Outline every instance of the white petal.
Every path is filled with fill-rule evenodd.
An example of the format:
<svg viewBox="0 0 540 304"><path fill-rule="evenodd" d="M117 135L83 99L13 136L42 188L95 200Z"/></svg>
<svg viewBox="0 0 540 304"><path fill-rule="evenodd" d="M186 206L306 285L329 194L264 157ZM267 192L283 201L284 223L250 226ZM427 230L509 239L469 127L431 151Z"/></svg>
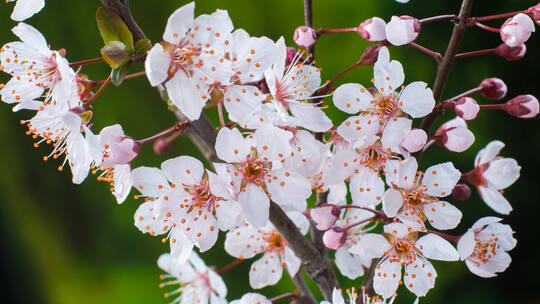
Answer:
<svg viewBox="0 0 540 304"><path fill-rule="evenodd" d="M414 262L406 266L406 272L404 278L404 282L406 287L411 291L418 297L425 296L429 290L434 287L436 276L437 278L437 272L429 261L421 258L417 258Z"/></svg>
<svg viewBox="0 0 540 304"><path fill-rule="evenodd" d="M271 172L272 178L271 182L266 182L267 189L270 194L272 200L281 205L289 205L295 207L299 207L298 211L303 211L302 208L306 199L311 195L311 186L309 182L306 178L295 172L283 168L274 170Z"/></svg>
<svg viewBox="0 0 540 304"><path fill-rule="evenodd" d="M245 191L241 191L238 197L238 201L240 204L244 215L249 223L255 227L261 227L265 226L268 222L269 212L269 208L270 204L269 199L265 192L259 187L253 184L249 184L245 187Z"/></svg>
<svg viewBox="0 0 540 304"><path fill-rule="evenodd" d="M291 112L298 120L298 125L304 128L314 132L325 132L333 126L332 122L322 110L322 108L314 106L309 104L295 103L291 103L289 107Z"/></svg>
<svg viewBox="0 0 540 304"><path fill-rule="evenodd" d="M344 245L336 251L335 256L335 263L341 274L353 280L364 274L363 263L364 258L360 256L356 255L351 255L348 250Z"/></svg>
<svg viewBox="0 0 540 304"><path fill-rule="evenodd" d="M281 36L276 43L277 57L276 55L275 60L273 64L273 69L272 69L275 76L279 79L283 78L287 54L287 51L283 36L282 38Z"/></svg>
<svg viewBox="0 0 540 304"><path fill-rule="evenodd" d="M194 2L190 2L176 10L168 19L165 31L162 39L173 44L177 44L184 37L186 33L191 27L193 23L194 15L194 10L195 6Z"/></svg>
<svg viewBox="0 0 540 304"><path fill-rule="evenodd" d="M259 81L264 76L264 72L269 68L275 60L277 55L276 45L272 40L265 37L258 38L254 37L251 37L244 40L240 43L233 46L235 48L234 53L235 62L233 59L233 68L241 83Z"/></svg>
<svg viewBox="0 0 540 304"><path fill-rule="evenodd" d="M362 236L361 237L359 242L348 250L352 253L363 257L372 258L378 258L382 256L389 248L390 250L390 245L386 238L382 235L378 234L369 233Z"/></svg>
<svg viewBox="0 0 540 304"><path fill-rule="evenodd" d="M350 114L354 114L360 111L366 111L373 107L372 106L371 101L374 99L370 92L366 89L360 84L347 83L340 86L335 90L333 95L334 105L339 109L345 112Z"/></svg>
<svg viewBox="0 0 540 304"><path fill-rule="evenodd" d="M465 234L461 236L457 244L457 249L459 254L461 258L461 260L464 260L472 254L476 244L474 231L471 229L472 230L468 230Z"/></svg>
<svg viewBox="0 0 540 304"><path fill-rule="evenodd" d="M389 298L393 296L396 291L398 287L399 282L401 278L401 264L398 262L391 262L387 259L378 265L380 267L377 267L374 274L373 285L375 292L380 295L384 298Z"/></svg>
<svg viewBox="0 0 540 304"><path fill-rule="evenodd" d="M388 217L395 217L400 208L402 207L403 203L403 198L402 194L398 191L393 189L388 189L385 193L383 197L383 209L385 213Z"/></svg>
<svg viewBox="0 0 540 304"><path fill-rule="evenodd" d="M234 201L223 200L219 200L219 206L216 206L216 215L219 225L220 230L228 230L238 225L242 218L242 211L239 204Z"/></svg>
<svg viewBox="0 0 540 304"><path fill-rule="evenodd" d="M149 233L152 235L159 235L167 232L173 223L164 218L155 217L153 209L154 205L154 202L150 201L140 205L134 215L135 226L144 233Z"/></svg>
<svg viewBox="0 0 540 304"><path fill-rule="evenodd" d="M250 147L247 146L243 136L241 134L238 129L234 128L232 129L226 128L222 128L219 132L216 139L216 152L218 157L223 160L230 163L239 162L245 161L247 156L250 152Z"/></svg>
<svg viewBox="0 0 540 304"><path fill-rule="evenodd" d="M351 179L350 188L351 196L354 203L360 206L365 206L379 203L384 195L385 185L378 173L374 172L370 169L365 167L360 168L358 173L353 175Z"/></svg>
<svg viewBox="0 0 540 304"><path fill-rule="evenodd" d="M301 261L294 253L289 247L284 247L284 251L283 260L287 268L287 270L291 276L294 276L298 272L301 265Z"/></svg>
<svg viewBox="0 0 540 304"><path fill-rule="evenodd" d="M279 257L274 252L265 253L263 257L252 264L251 269L249 273L249 279L251 287L255 289L259 289L268 286L276 284L281 278L283 269L282 268Z"/></svg>
<svg viewBox="0 0 540 304"><path fill-rule="evenodd" d="M428 114L431 113L435 105L435 101L431 89L427 88L427 84L423 82L413 82L408 85L401 93L400 99L399 99L402 104L401 109L408 114L415 118L423 117Z"/></svg>
<svg viewBox="0 0 540 304"><path fill-rule="evenodd" d="M129 164L123 165L118 165L114 167L114 189L113 194L116 198L118 203L121 204L126 199L130 192L131 188L131 168Z"/></svg>
<svg viewBox="0 0 540 304"><path fill-rule="evenodd" d="M163 49L162 44L156 44L149 52L145 61L145 71L151 85L156 86L162 83L167 79L168 75L169 67L171 59L170 58L170 53Z"/></svg>
<svg viewBox="0 0 540 304"><path fill-rule="evenodd" d="M483 177L487 179L490 186L492 186L496 189L504 189L508 187L514 183L518 179L520 175L520 167L515 159L509 158L502 158L491 161L487 170L482 173Z"/></svg>
<svg viewBox="0 0 540 304"><path fill-rule="evenodd" d="M254 119L258 109L266 95L261 93L257 87L253 86L244 86L234 85L228 87L224 94L223 104L229 116L229 119L238 123L243 126L248 122Z"/></svg>
<svg viewBox="0 0 540 304"><path fill-rule="evenodd" d="M184 185L195 185L200 183L204 172L204 168L202 163L197 159L190 156L180 156L175 158L169 159L165 161L161 165L162 171L169 180L179 186Z"/></svg>
<svg viewBox="0 0 540 304"><path fill-rule="evenodd" d="M492 272L488 271L487 271L478 267L475 263L469 259L468 258L465 262L470 271L475 274L481 277L485 278L489 278L497 276Z"/></svg>
<svg viewBox="0 0 540 304"><path fill-rule="evenodd" d="M170 98L173 104L178 107L183 114L189 119L193 121L198 119L208 97L207 90L208 92L208 86L196 79L198 77L192 76L188 77L183 71L178 71L173 78L167 81L165 85Z"/></svg>
<svg viewBox="0 0 540 304"><path fill-rule="evenodd" d="M381 142L384 148L393 148L399 145L405 137L411 130L412 120L403 117L399 117L394 120L393 119L388 122L385 127L381 138Z"/></svg>
<svg viewBox="0 0 540 304"><path fill-rule="evenodd" d="M307 233L310 226L309 220L304 215L302 212L294 211L288 211L286 214L297 227L300 232L304 235Z"/></svg>
<svg viewBox="0 0 540 304"><path fill-rule="evenodd" d="M492 223L494 223L502 221L502 219L497 217L483 217L476 221L471 228L474 232L477 232L481 230L486 226Z"/></svg>
<svg viewBox="0 0 540 304"><path fill-rule="evenodd" d="M455 248L446 240L434 234L430 233L422 237L416 242L416 246L420 249L424 257L431 259L446 261L456 261L459 259L459 255Z"/></svg>
<svg viewBox="0 0 540 304"><path fill-rule="evenodd" d="M426 204L424 208L424 213L430 222L431 226L439 230L446 230L455 228L459 223L462 217L461 211L451 204L447 202L441 201Z"/></svg>
<svg viewBox="0 0 540 304"><path fill-rule="evenodd" d="M496 140L495 141L491 141L486 147L479 151L475 159L475 166L477 166L488 162L492 160L498 155L500 151L505 145L503 142Z"/></svg>
<svg viewBox="0 0 540 304"><path fill-rule="evenodd" d="M208 273L209 277L210 285L215 292L221 297L225 297L227 293L227 289L225 284L222 278L214 271L209 269ZM224 304L228 303L222 299Z"/></svg>
<svg viewBox="0 0 540 304"><path fill-rule="evenodd" d="M513 209L509 202L504 197L500 192L495 189L487 187L480 186L478 189L482 198L487 205L491 208L498 213L503 214L509 214Z"/></svg>
<svg viewBox="0 0 540 304"><path fill-rule="evenodd" d="M425 174L423 178L422 183L427 189L426 193L433 196L442 197L446 196L451 194L452 190L460 179L461 177L461 173L454 166L450 161L445 163L436 165L430 167L426 169Z"/></svg>
<svg viewBox="0 0 540 304"><path fill-rule="evenodd" d="M353 116L348 118L343 122L340 125L337 129L337 133L348 141L351 142L358 141L356 140L366 141L366 146L373 144L374 140L379 138L375 136L379 129L378 118L366 115L360 115L358 116Z"/></svg>
<svg viewBox="0 0 540 304"><path fill-rule="evenodd" d="M45 4L45 0L18 0L15 5L13 12L12 11L11 19L15 21L22 21L32 16L43 8Z"/></svg>
<svg viewBox="0 0 540 304"><path fill-rule="evenodd" d="M140 167L133 170L131 176L131 182L134 187L144 195L150 197L159 197L169 186L168 182L162 171L156 168L150 167Z"/></svg>
<svg viewBox="0 0 540 304"><path fill-rule="evenodd" d="M374 85L381 93L385 94L386 92L395 90L399 88L403 82L405 78L402 65L397 61L394 60L390 61L390 57L388 49L386 47L382 47L379 51L378 61L374 65Z"/></svg>
<svg viewBox="0 0 540 304"><path fill-rule="evenodd" d="M279 160L290 155L292 151L291 147L290 142L292 138L292 133L276 127L270 124L265 124L255 131L254 137L257 143L257 151L262 157L272 161L275 160Z"/></svg>
<svg viewBox="0 0 540 304"><path fill-rule="evenodd" d="M238 258L248 259L252 257L259 252L263 251L264 247L265 241L257 231L256 229L249 225L244 225L240 227L227 233L224 247L226 252L232 256Z"/></svg>

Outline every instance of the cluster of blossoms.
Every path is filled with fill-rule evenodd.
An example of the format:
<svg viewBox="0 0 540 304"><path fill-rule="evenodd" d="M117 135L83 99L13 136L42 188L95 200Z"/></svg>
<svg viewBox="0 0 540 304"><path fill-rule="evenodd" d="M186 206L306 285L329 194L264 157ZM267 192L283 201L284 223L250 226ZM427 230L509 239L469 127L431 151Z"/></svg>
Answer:
<svg viewBox="0 0 540 304"><path fill-rule="evenodd" d="M185 120L150 138L138 140L126 135L119 124L108 126L95 135L91 125L93 103L111 80L92 81L66 60L64 50L51 50L42 34L30 25L21 22L11 30L21 40L5 44L0 53L1 70L13 76L0 90L2 100L20 110L30 111L34 117L21 122L36 141L35 146L46 143L53 149L43 160L64 158L57 170L62 171L66 164L71 168L74 184L82 183L91 172L109 184L118 202L122 203L134 187L144 201L134 215L135 226L144 233L163 235L170 244L170 252L161 256L157 262L169 280L160 286L179 285L165 297L179 294L174 303L227 303L225 284L215 269L206 265L193 249L204 252L215 246L220 231L226 231L225 251L239 260L258 258L250 267L249 282L253 290L276 284L285 270L292 277L300 273L303 262L288 239L271 219L272 203L283 210L296 233L306 235L310 227L321 231L323 244L334 251L335 265L342 275L354 280L371 272L375 296L348 291L349 302L386 304L394 301L399 285L403 285L418 297L423 297L435 284L437 272L429 260L463 261L473 274L490 278L509 267L511 259L508 253L516 244L512 229L496 217L482 217L463 235L454 236L439 232L456 228L460 223L463 213L448 200L462 201L469 198L471 190L463 181L475 186L481 199L498 214L509 214L513 208L501 193L518 179L521 168L514 159L497 156L505 144L494 140L478 153L472 171L463 173L448 161L424 169L418 162L420 154L434 144L454 152L464 152L476 139L466 122L475 118L481 109L501 109L518 118L534 118L539 112L538 100L530 95L520 95L502 104L480 105L468 95L479 93L487 99L499 100L505 97L507 89L503 80L488 77L477 87L451 99L438 103L426 82L417 81L406 84L403 66L391 58L389 47L410 44L419 36L422 21L408 16L392 17L389 23L375 16L354 28L365 40L379 43L364 54L362 64L373 64L373 85L367 87L357 83L345 83L336 88L321 81L321 69L314 65L311 54L286 46L284 37L274 41L266 37L252 37L242 29L235 29L226 11L194 16L195 3L190 3L175 11L169 18L161 41L152 46L141 56L150 85L166 91L167 101ZM217 107L220 123L213 148L216 158L209 169L192 156L179 156L163 161L160 167L130 167L143 145L167 137L172 140L204 115L204 109ZM509 18L499 30L504 45L495 51L512 60L524 56L526 42L538 21L538 5ZM457 116L444 123L431 136L428 129L414 128L415 120L452 108ZM25 19L41 9L45 2L18 0L12 17L15 21ZM298 27L293 40L302 47L311 47L318 36L331 30L317 32L308 27ZM323 99L331 95L336 108L350 116L336 126L324 111ZM249 293L231 304L272 303L264 295ZM332 304L346 303L339 289L334 289ZM471 18L471 24L485 28L478 18ZM314 206L313 196L320 197Z"/></svg>

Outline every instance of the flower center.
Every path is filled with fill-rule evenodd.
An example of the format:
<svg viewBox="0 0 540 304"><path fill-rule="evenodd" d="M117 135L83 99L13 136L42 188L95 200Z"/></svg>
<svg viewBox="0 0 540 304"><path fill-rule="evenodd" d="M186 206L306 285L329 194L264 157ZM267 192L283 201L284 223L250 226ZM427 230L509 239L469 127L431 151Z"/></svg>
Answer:
<svg viewBox="0 0 540 304"><path fill-rule="evenodd" d="M263 238L266 242L267 251L273 251L277 249L282 249L286 244L286 243L285 239L275 230L270 233L266 233L263 237Z"/></svg>
<svg viewBox="0 0 540 304"><path fill-rule="evenodd" d="M498 239L493 233L487 241L483 241L478 239L476 241L476 245L470 258L472 258L476 266L480 266L482 264L488 263L491 258L496 255L497 251L501 246L497 243Z"/></svg>

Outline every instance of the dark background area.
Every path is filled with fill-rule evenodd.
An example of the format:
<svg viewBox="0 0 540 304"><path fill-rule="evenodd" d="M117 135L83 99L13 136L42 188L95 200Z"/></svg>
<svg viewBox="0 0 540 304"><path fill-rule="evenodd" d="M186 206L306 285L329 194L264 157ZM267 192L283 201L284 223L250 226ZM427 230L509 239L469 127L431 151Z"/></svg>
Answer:
<svg viewBox="0 0 540 304"><path fill-rule="evenodd" d="M104 183L98 183L92 175L81 185L72 185L69 170L57 173L57 161L42 162L42 157L50 152L45 146L35 149L32 138L23 134L26 130L18 121L31 117L29 112L12 113L10 105L2 104L0 111L0 232L0 271L4 279L0 292L4 303L167 303L158 287L160 270L155 266L158 256L169 249L160 240L140 233L133 225L133 215L139 203L131 197L119 207ZM520 120L500 111L483 111L469 125L476 135L475 144L464 153L453 154L439 147L430 148L422 160L421 170L433 164L450 160L463 172L472 169L475 153L492 140L499 139L507 144L501 155L516 158L522 167L522 177L504 193L515 209L503 222L512 226L519 244L511 253L513 261L509 269L495 278L483 279L471 274L463 263L434 262L439 275L435 286L422 303L540 303L536 290L540 284L537 239L540 190L538 175L540 168L538 130L538 119ZM121 87L109 86L96 102L93 121L95 130L117 123L121 123L127 134L139 139L150 136L174 123L175 119L160 100L157 91L142 77L126 81ZM44 11L26 21L41 31L54 49L66 48L68 60L75 61L97 57L102 44L94 19L100 1L70 1L48 0ZM447 99L473 87L486 77L501 77L509 87L508 98L524 93L539 96L540 38L533 34L527 45L528 51L525 58L516 62L508 62L494 55L458 60L453 68L444 95ZM211 13L217 8L227 9L236 28L245 28L252 36L267 36L275 40L283 35L290 46L294 29L303 23L302 0L281 0L267 1L241 0L229 1L205 0L196 2L196 14ZM421 18L458 12L460 1L448 0L429 1L413 0L405 5L390 0L368 1L339 0L329 1L314 0L314 27L338 28L355 26L374 15L389 21L391 15L409 15ZM323 36L317 44L317 65L323 68L323 80L329 79L357 60L368 43L354 33ZM163 0L159 1L131 0L134 17L150 39L155 42L160 40L169 14L187 1ZM430 57L408 46L390 48L391 57L404 65L407 83L419 80L432 84L436 65ZM453 26L448 21L424 25L418 44L444 53ZM150 146L144 147L134 166L158 166L164 159L184 154L198 156L198 152L187 139L181 138L174 142L171 152L165 156L155 156ZM474 192L469 201L454 203L464 214L462 222L452 234L462 233L481 216L496 216ZM535 4L534 0L504 1L476 0L473 11L474 17L524 9ZM249 290L247 276L251 260L223 275L228 287L228 300L236 299ZM466 33L461 51L495 47L502 42L497 34L471 28ZM13 5L1 3L0 8L1 44L18 39L8 30L17 24L9 19ZM223 233L218 244L203 257L208 264L221 267L234 259L222 250ZM368 87L373 67L360 67L343 77L339 83L358 82ZM105 79L109 70L105 63L83 67L83 72L96 80ZM261 290L263 294L274 296L291 290L291 282L285 275L279 285ZM328 97L329 114L337 125L347 116L335 109ZM411 303L413 298L408 291L400 289L399 303ZM447 113L436 125L454 117L454 113ZM352 286L353 282L343 280L344 289ZM491 102L478 96L477 102L487 104ZM135 65L130 72L140 71L144 67ZM5 83L9 77L2 73L0 81ZM488 23L494 26L502 24L502 20ZM209 116L216 118L215 110L209 110Z"/></svg>

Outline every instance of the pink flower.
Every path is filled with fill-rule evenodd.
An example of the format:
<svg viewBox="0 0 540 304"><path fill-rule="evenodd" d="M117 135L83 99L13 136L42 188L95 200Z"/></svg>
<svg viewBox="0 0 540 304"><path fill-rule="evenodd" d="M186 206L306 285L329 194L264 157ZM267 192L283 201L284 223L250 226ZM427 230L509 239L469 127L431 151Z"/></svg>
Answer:
<svg viewBox="0 0 540 304"><path fill-rule="evenodd" d="M455 104L454 109L457 115L467 121L472 120L476 117L480 109L479 105L477 103L473 98L469 97L461 97Z"/></svg>
<svg viewBox="0 0 540 304"><path fill-rule="evenodd" d="M515 247L516 241L513 236L513 232L509 225L500 224L501 219L496 217L485 217L478 220L459 240L457 247L461 260L464 260L470 271L479 276L487 278L496 276L496 273L504 271L510 264L511 258L507 252Z"/></svg>
<svg viewBox="0 0 540 304"><path fill-rule="evenodd" d="M251 287L257 289L276 284L282 276L284 266L286 266L287 270L292 277L299 271L301 261L287 245L285 240L279 233L272 224L269 223L261 228L256 228L246 223L238 228L227 233L225 244L225 250L231 255L237 258L244 259L249 259L262 252L263 256L252 264L249 275L249 280ZM286 214L296 225L302 234L306 234L309 228L309 220L299 212L291 211Z"/></svg>
<svg viewBox="0 0 540 304"><path fill-rule="evenodd" d="M485 97L492 100L498 100L504 98L507 92L507 87L503 80L496 78L488 78L483 80L480 84L481 89L480 93Z"/></svg>
<svg viewBox="0 0 540 304"><path fill-rule="evenodd" d="M529 118L533 118L537 116L539 112L539 102L534 96L530 95L520 95L508 101L504 104L503 108L506 112L515 117L528 119Z"/></svg>
<svg viewBox="0 0 540 304"><path fill-rule="evenodd" d="M503 43L495 49L495 53L509 61L513 61L518 60L524 57L527 49L524 43L513 47L508 46L507 44Z"/></svg>
<svg viewBox="0 0 540 304"><path fill-rule="evenodd" d="M420 129L413 128L405 137L402 141L401 143L401 147L402 147L408 152L414 153L422 149L426 143L427 139L427 135L424 130Z"/></svg>
<svg viewBox="0 0 540 304"><path fill-rule="evenodd" d="M365 40L373 42L382 41L386 40L386 24L384 20L378 17L373 17L363 22L358 26L356 30L360 35Z"/></svg>
<svg viewBox="0 0 540 304"><path fill-rule="evenodd" d="M346 240L346 230L343 229L338 227L335 227L331 229L326 231L323 236L323 242L327 248L333 249L336 250L343 246Z"/></svg>
<svg viewBox="0 0 540 304"><path fill-rule="evenodd" d="M319 207L310 210L310 216L317 224L316 228L323 231L328 229L334 225L340 214L340 208L334 205L328 205Z"/></svg>
<svg viewBox="0 0 540 304"><path fill-rule="evenodd" d="M503 24L500 30L500 34L502 39L508 46L513 47L519 46L528 40L531 34L531 33L535 31L535 26L533 21L530 17L523 13L520 13L509 19Z"/></svg>
<svg viewBox="0 0 540 304"><path fill-rule="evenodd" d="M466 150L474 143L475 137L473 133L468 129L465 121L461 117L456 117L440 126L435 135L437 138L436 143L447 148L449 150L455 152L462 152Z"/></svg>
<svg viewBox="0 0 540 304"><path fill-rule="evenodd" d="M385 29L386 35L386 39L392 44L398 46L407 44L415 40L419 35L421 26L419 20L415 18L408 16L392 16L391 21L387 24Z"/></svg>
<svg viewBox="0 0 540 304"><path fill-rule="evenodd" d="M317 35L314 29L308 26L301 26L297 28L296 28L293 39L298 46L306 48L310 47L315 44L317 37Z"/></svg>
<svg viewBox="0 0 540 304"><path fill-rule="evenodd" d="M521 168L515 160L511 158L504 158L497 155L505 144L500 141L492 141L483 149L478 152L475 161L475 168L470 172L463 174L463 179L476 186L481 197L488 206L497 212L503 214L509 214L512 209L511 205L504 197L500 191L508 187L516 181L519 177Z"/></svg>

